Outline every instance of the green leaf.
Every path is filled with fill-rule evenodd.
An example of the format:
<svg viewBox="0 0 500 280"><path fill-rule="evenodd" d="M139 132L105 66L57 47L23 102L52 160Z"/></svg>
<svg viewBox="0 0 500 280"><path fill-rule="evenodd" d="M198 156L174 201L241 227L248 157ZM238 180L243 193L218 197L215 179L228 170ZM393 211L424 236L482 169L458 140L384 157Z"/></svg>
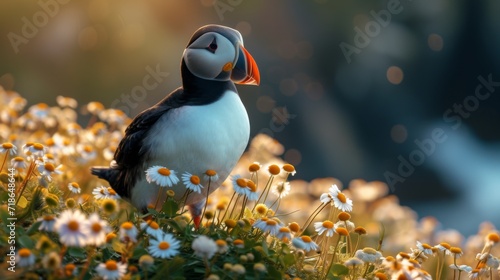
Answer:
<svg viewBox="0 0 500 280"><path fill-rule="evenodd" d="M39 232L39 227L42 222L40 221L33 223L26 233L26 234L31 235L35 233Z"/></svg>
<svg viewBox="0 0 500 280"><path fill-rule="evenodd" d="M68 250L68 254L73 257L75 258L82 259L86 258L86 256L84 248L72 247L71 246Z"/></svg>
<svg viewBox="0 0 500 280"><path fill-rule="evenodd" d="M118 240L116 238L114 241L113 239L112 246L113 250L118 253L121 254L126 252L126 245Z"/></svg>
<svg viewBox="0 0 500 280"><path fill-rule="evenodd" d="M172 199L168 199L163 205L162 209L166 216L171 217L175 216L176 212L179 210L179 206L177 202L173 201Z"/></svg>
<svg viewBox="0 0 500 280"><path fill-rule="evenodd" d="M167 260L162 263L159 267L156 274L152 279L166 279L166 276L168 276L168 279L185 279L182 275L183 271L183 269L179 269L183 267L184 267L185 261L184 259L178 256L176 256L171 260Z"/></svg>
<svg viewBox="0 0 500 280"><path fill-rule="evenodd" d="M268 273L268 278L271 279L282 279L283 277L282 273L275 268L275 267L271 265L267 267Z"/></svg>
<svg viewBox="0 0 500 280"><path fill-rule="evenodd" d="M286 266L290 266L294 264L296 261L295 262L295 258L294 254L285 254L283 257L283 261Z"/></svg>
<svg viewBox="0 0 500 280"><path fill-rule="evenodd" d="M147 250L143 249L145 248L139 247L137 249L136 247L133 253L133 258L137 258L138 259L143 255L144 255L148 254Z"/></svg>
<svg viewBox="0 0 500 280"><path fill-rule="evenodd" d="M34 242L29 236L25 235L20 235L17 241L22 247L30 249L34 248L35 244Z"/></svg>
<svg viewBox="0 0 500 280"><path fill-rule="evenodd" d="M336 276L341 276L346 275L349 273L349 269L345 266L341 264L333 264L330 269L329 274L330 275L335 277Z"/></svg>

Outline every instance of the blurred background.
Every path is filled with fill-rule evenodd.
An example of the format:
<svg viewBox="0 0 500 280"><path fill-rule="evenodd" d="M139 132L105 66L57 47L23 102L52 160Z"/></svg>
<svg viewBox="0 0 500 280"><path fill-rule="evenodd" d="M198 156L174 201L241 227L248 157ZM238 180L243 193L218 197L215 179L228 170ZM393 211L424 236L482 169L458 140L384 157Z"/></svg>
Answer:
<svg viewBox="0 0 500 280"><path fill-rule="evenodd" d="M474 233L482 220L488 220L500 227L500 38L500 1L435 0L343 1L324 0L306 1L195 0L191 1L129 0L64 0L12 1L1 0L0 8L0 86L17 91L29 100L28 106L41 102L54 106L57 95L75 97L81 104L100 100L105 106L120 109L132 117L158 101L181 84L179 66L182 53L192 33L200 26L211 23L226 25L238 29L243 35L246 47L256 60L261 72L261 87L238 87L250 117L253 136L264 132L285 145L284 159L296 166L298 172L295 178L309 180L320 177L336 177L346 185L355 178L386 182L404 205L412 207L421 217L431 215L437 217L443 229L456 228L466 235ZM142 79L156 71L154 86L145 89Z"/></svg>

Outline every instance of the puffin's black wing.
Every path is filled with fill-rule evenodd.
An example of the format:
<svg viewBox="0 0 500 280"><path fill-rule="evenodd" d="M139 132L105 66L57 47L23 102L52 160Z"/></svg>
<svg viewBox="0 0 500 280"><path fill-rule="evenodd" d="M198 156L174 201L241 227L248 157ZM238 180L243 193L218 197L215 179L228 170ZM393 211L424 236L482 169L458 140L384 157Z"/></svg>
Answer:
<svg viewBox="0 0 500 280"><path fill-rule="evenodd" d="M106 179L117 193L123 197L130 197L130 190L135 184L137 180L141 178L143 169L142 165L148 156L149 147L145 147L143 141L152 127L160 118L160 117L171 109L180 107L182 104L182 88L178 88L154 106L142 112L134 118L130 125L126 128L124 137L120 142L114 155L115 164L109 168L93 168L91 172L101 178Z"/></svg>

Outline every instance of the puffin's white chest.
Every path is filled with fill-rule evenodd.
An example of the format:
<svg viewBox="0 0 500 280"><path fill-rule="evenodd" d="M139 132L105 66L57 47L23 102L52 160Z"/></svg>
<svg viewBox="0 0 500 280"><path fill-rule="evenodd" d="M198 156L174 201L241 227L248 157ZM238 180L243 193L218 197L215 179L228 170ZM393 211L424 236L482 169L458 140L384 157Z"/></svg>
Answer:
<svg viewBox="0 0 500 280"><path fill-rule="evenodd" d="M212 169L218 173L220 179L216 182L212 182L211 191L219 186L227 177L243 153L248 143L250 129L248 115L237 93L226 91L218 101L207 105L197 106L185 106L171 110L160 118L150 131L144 142L145 146L149 146L151 150L150 160L144 164L144 169L156 165L164 166L175 171L179 178L185 171L203 178L204 171ZM133 187L132 202L137 206L142 206L152 201L157 196L157 191L147 190L143 188L158 188L146 182L144 178ZM173 188L179 198L184 194L185 186L180 182ZM195 202L206 195L197 196L193 193L188 200ZM206 182L202 181L203 186L206 193Z"/></svg>

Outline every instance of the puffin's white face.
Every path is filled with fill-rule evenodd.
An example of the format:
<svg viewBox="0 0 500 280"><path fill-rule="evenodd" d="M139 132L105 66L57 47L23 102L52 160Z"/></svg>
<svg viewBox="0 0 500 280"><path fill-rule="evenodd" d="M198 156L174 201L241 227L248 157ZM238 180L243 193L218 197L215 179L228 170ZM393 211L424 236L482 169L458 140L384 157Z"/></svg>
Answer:
<svg viewBox="0 0 500 280"><path fill-rule="evenodd" d="M186 48L184 52L183 57L187 67L191 73L200 78L212 80L230 80L230 74L237 60L238 56L237 46L234 46L226 37L214 32L209 32L202 35ZM222 75L220 74L227 71L227 75Z"/></svg>

